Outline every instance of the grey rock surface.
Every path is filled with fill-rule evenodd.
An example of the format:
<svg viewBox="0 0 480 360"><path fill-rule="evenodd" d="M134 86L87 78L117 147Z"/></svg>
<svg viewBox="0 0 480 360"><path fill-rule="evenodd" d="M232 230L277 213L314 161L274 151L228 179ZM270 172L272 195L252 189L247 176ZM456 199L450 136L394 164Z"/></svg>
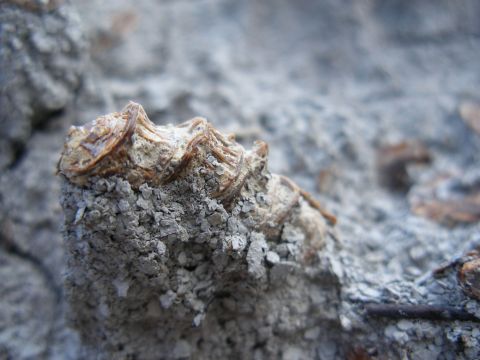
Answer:
<svg viewBox="0 0 480 360"><path fill-rule="evenodd" d="M0 302L1 313L0 324L1 331L0 340L0 357L4 359L25 358L41 358L47 355L51 344L52 330L50 324L55 316L56 306L54 294L50 292L45 281L34 266L20 258L2 253L0 257L0 272L2 280L2 296ZM37 303L43 303L42 312L37 313Z"/></svg>
<svg viewBox="0 0 480 360"><path fill-rule="evenodd" d="M206 194L204 176L194 174L165 186L152 188L145 184L135 191L127 181L118 178L92 179L92 186L84 189L65 182L62 201L65 212L65 237L69 252L66 286L70 306L69 315L93 357L110 358L172 359L189 357L200 358L249 357L274 358L287 354L293 344L302 350L303 357L313 358L322 345L316 337L304 339L301 334L323 320L326 324L336 317L334 309L339 305L337 279L330 269L319 262L316 250L304 270L302 248L307 246L305 236L290 238L287 233L267 238L264 233L257 231L251 210L245 211L242 206L249 198L245 190L230 210ZM268 265L265 259L268 249L274 249L288 242L295 256L287 254L274 265ZM286 221L286 227L298 222L304 204L295 209ZM208 220L219 213L225 220L213 224ZM312 288L323 295L317 299L311 299ZM130 203L125 211L119 210L121 200ZM326 235L324 240L334 246L335 240ZM332 310L324 313L316 308Z"/></svg>
<svg viewBox="0 0 480 360"><path fill-rule="evenodd" d="M0 65L1 69L0 84L0 169L3 169L16 161L22 154L26 144L35 128L44 126L54 114L65 109L72 100L80 85L86 57L86 40L75 12L66 4L52 0L44 1L28 1L2 0L0 4Z"/></svg>
<svg viewBox="0 0 480 360"><path fill-rule="evenodd" d="M17 300L23 314L29 314L30 294L55 293L31 263L45 263L58 284L62 282L64 251L59 230L62 219L58 204L60 189L53 164L59 153L68 122L80 124L117 109L130 99L143 103L151 119L158 123L179 123L193 116L204 116L225 131L236 132L240 141L247 144L258 138L270 143L270 169L289 176L316 196L324 206L339 216L338 231L343 250L330 259L332 269L343 281L340 311L331 329L347 335L348 350L326 336L321 327L313 326L302 335L308 340L325 337L316 358L333 359L346 352L377 358L478 358L478 325L472 322L411 320L366 320L359 304L372 301L443 304L463 308L478 316L478 301L467 297L459 288L454 268L441 279L431 278L430 272L445 261L459 257L479 244L478 225L446 227L412 214L406 194L390 192L379 184L375 167L376 150L382 145L412 139L423 140L434 158L430 166L408 169L415 185L446 171L461 175L478 167L480 138L461 122L456 108L463 98L478 98L480 49L477 1L284 1L230 1L226 0L176 1L84 1L74 3L90 45L88 52L92 60L75 103L68 105L65 118L42 117L49 126L33 129L33 136L21 158L1 174L1 214L14 226L2 224L0 254L16 264L2 278L13 277L14 269L28 267L24 277L31 277L28 287L16 282L23 295ZM48 358L83 358L76 334L65 327L61 304L54 313L55 322L44 321L55 329L52 343L44 340L45 328L32 338L31 347ZM12 357L28 358L30 350L17 348L6 327L0 329L1 348ZM16 130L16 119L27 119L13 110L0 131L14 133L24 143L32 130ZM27 96L56 93L41 87L32 92L16 81L14 91ZM194 354L187 342L179 341L173 348L179 357ZM285 358L302 358L303 349L293 346L285 350ZM51 302L35 302L35 318L41 312L49 314ZM28 338L36 322L21 328L17 339ZM11 145L1 152L2 164L11 164ZM161 306L173 303L173 293L160 297ZM274 250L281 258L290 252L288 244ZM10 307L1 305L1 319L10 319ZM308 295L322 304L323 292L312 292ZM24 12L21 22L36 16L32 12ZM20 122L21 129L30 128L31 120ZM11 2L2 1L2 8L12 9ZM389 352L382 351L382 341L390 345ZM11 73L5 70L2 59L1 78ZM30 253L22 259L11 253ZM73 87L64 87L72 99ZM13 16L9 9L0 16ZM119 283L120 295L127 290ZM242 244L232 237L228 243ZM4 245L13 241L17 249ZM159 245L159 254L167 249ZM56 103L54 94L48 102Z"/></svg>

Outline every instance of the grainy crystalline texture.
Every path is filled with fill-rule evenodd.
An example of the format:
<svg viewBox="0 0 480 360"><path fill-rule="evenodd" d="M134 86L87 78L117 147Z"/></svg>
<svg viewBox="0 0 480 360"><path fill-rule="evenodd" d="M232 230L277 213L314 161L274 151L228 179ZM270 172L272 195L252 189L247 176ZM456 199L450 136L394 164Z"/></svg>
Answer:
<svg viewBox="0 0 480 360"><path fill-rule="evenodd" d="M83 127L74 127L70 130L58 168L64 179L62 202L65 215L65 237L69 255L66 285L72 322L93 354L105 358L137 358L141 359L253 357L274 358L295 354L302 358L312 358L329 336L318 329L318 323L336 321L339 298L338 279L328 256L337 246L332 225L336 218L324 211L315 200L287 178L269 173L266 167L267 145L258 142L252 150L246 150L230 136L224 136L203 118L196 118L178 126L154 126L139 104L129 103L123 111L100 117Z"/></svg>

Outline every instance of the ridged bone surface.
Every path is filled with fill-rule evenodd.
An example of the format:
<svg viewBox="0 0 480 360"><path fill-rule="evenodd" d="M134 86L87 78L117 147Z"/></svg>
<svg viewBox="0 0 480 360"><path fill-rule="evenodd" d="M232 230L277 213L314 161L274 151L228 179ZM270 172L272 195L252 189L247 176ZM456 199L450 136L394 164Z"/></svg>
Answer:
<svg viewBox="0 0 480 360"><path fill-rule="evenodd" d="M197 117L177 126L170 125L158 126L151 122L140 104L131 102L120 112L116 112L102 116L83 126L70 128L62 155L58 167L59 172L67 177L71 182L84 187L90 178L96 176L105 177L111 175L116 175L125 178L135 188L146 182L156 186L168 183L188 173L190 168L201 165L210 170L209 175L214 177L209 183L211 196L223 200L229 199L239 192L249 174L265 166L268 148L265 142L257 142L253 150L247 151L230 136L224 136L203 118Z"/></svg>

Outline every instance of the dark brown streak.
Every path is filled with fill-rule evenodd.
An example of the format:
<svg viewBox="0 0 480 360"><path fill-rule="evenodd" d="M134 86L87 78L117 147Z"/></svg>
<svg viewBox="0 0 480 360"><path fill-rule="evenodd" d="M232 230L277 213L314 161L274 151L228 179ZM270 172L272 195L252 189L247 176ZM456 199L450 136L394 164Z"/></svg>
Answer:
<svg viewBox="0 0 480 360"><path fill-rule="evenodd" d="M238 184L234 190L227 196L222 199L222 203L227 206L229 206L235 197L239 194L245 183L250 174L248 174L248 173L244 175L242 179Z"/></svg>
<svg viewBox="0 0 480 360"><path fill-rule="evenodd" d="M244 152L242 152L240 156L240 159L237 164L235 174L231 177L227 183L222 186L222 189L220 189L215 193L211 195L214 197L219 197L223 195L227 189L232 187L232 185L240 177L244 162ZM246 176L245 176L237 187L233 191L231 194L226 197L226 199L231 198L233 198L242 188L244 184Z"/></svg>
<svg viewBox="0 0 480 360"><path fill-rule="evenodd" d="M228 161L226 157L217 149L213 147L212 146L211 151L212 153L215 158L220 161L229 165L232 165L230 161Z"/></svg>
<svg viewBox="0 0 480 360"><path fill-rule="evenodd" d="M297 192L308 202L310 206L314 208L321 213L322 216L326 219L333 225L335 225L337 221L336 217L328 212L322 207L318 201L313 198L311 194L303 190L291 180L288 177L280 176L282 184L286 185L293 190Z"/></svg>
<svg viewBox="0 0 480 360"><path fill-rule="evenodd" d="M334 226L337 222L337 218L332 214L331 214L322 207L319 202L312 197L312 195L304 190L300 189L301 194L309 204L311 206L321 213L322 216L326 219Z"/></svg>
<svg viewBox="0 0 480 360"><path fill-rule="evenodd" d="M179 165L175 168L171 175L166 178L163 182L165 184L175 180L180 174L189 164L196 154L199 144L207 140L209 135L204 132L198 134L191 139L187 145L186 150L181 160Z"/></svg>
<svg viewBox="0 0 480 360"><path fill-rule="evenodd" d="M228 146L229 144L224 138L222 134L215 129L213 127L211 130L212 132L215 136L224 146Z"/></svg>
<svg viewBox="0 0 480 360"><path fill-rule="evenodd" d="M227 146L223 145L222 146L222 150L227 153L233 156L236 156L237 154L236 152L228 148Z"/></svg>

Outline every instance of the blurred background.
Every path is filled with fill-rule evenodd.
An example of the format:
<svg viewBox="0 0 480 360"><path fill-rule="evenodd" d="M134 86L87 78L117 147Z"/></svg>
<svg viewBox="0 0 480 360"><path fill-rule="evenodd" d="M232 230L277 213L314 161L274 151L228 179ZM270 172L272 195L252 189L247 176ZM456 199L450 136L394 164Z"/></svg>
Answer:
<svg viewBox="0 0 480 360"><path fill-rule="evenodd" d="M270 170L290 176L340 218L338 226L345 248L362 259L376 282L416 278L436 264L479 244L477 223L480 218L480 174L478 170L480 142L480 2L473 0L358 0L249 0L107 0L89 0L73 2L62 0L0 0L0 359L54 358L80 359L77 335L65 325L62 285L63 271L62 216L59 204L60 182L54 172L68 126L82 124L106 113L120 110L130 99L143 105L151 120L158 124L182 122L194 116L204 116L222 131L237 133L238 140L248 147L258 138L270 143Z"/></svg>

